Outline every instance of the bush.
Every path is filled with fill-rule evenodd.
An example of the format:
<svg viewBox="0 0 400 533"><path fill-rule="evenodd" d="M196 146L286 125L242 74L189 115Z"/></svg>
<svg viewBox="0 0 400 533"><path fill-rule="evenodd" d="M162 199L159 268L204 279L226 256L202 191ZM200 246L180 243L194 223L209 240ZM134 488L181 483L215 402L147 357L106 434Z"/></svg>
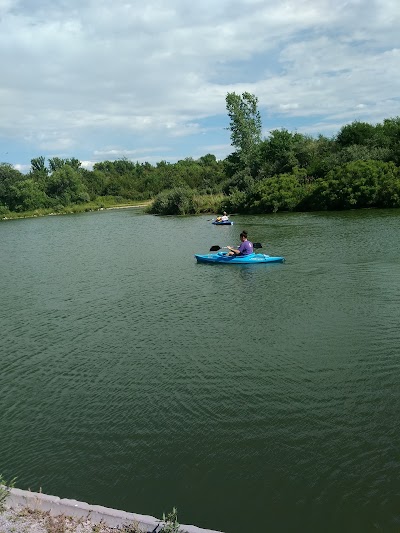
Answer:
<svg viewBox="0 0 400 533"><path fill-rule="evenodd" d="M148 210L151 214L170 215L186 215L195 213L194 202L194 191L183 187L179 187L174 189L161 192L157 196Z"/></svg>
<svg viewBox="0 0 400 533"><path fill-rule="evenodd" d="M4 205L0 205L0 217L2 217L6 216L10 213L9 209L5 206Z"/></svg>
<svg viewBox="0 0 400 533"><path fill-rule="evenodd" d="M374 207L395 207L399 205L400 189L399 169L391 162L387 163L380 161L371 160L367 161L356 161L343 165L332 170L328 173L326 179L320 179L316 181L316 187L314 193L313 204L314 208L327 209L344 209Z"/></svg>

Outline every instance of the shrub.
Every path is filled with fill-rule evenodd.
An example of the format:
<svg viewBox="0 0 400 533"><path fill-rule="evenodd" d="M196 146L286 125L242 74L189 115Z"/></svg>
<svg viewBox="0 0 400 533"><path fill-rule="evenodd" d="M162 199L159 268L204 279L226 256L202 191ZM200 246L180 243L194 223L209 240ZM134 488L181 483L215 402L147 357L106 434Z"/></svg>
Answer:
<svg viewBox="0 0 400 533"><path fill-rule="evenodd" d="M297 170L293 173L289 174L283 174L269 178L264 179L254 185L247 194L247 203L251 211L257 213L264 213L282 211L294 211L304 199L307 193L308 187L301 183L305 177L305 170Z"/></svg>
<svg viewBox="0 0 400 533"><path fill-rule="evenodd" d="M194 202L194 192L193 190L181 187L178 187L171 190L164 191L158 194L148 210L151 214L170 215L183 215L195 213Z"/></svg>
<svg viewBox="0 0 400 533"><path fill-rule="evenodd" d="M392 162L388 163L380 161L371 160L367 161L354 161L331 170L324 179L317 180L313 203L323 209L344 209L386 206L393 207L399 205L400 189L399 170Z"/></svg>

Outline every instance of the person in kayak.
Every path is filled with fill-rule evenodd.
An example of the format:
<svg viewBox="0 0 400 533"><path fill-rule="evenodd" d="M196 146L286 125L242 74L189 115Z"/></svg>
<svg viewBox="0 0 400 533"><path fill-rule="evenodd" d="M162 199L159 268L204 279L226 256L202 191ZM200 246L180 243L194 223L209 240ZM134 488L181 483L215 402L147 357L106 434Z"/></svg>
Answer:
<svg viewBox="0 0 400 533"><path fill-rule="evenodd" d="M227 246L228 251L229 249L228 255L232 256L233 255L241 256L248 255L252 253L253 253L253 245L247 238L247 231L243 230L240 234L240 238L241 242L240 246L237 248L233 248L229 246Z"/></svg>
<svg viewBox="0 0 400 533"><path fill-rule="evenodd" d="M229 217L226 212L225 210L223 213L223 216L221 217L221 221L229 221Z"/></svg>

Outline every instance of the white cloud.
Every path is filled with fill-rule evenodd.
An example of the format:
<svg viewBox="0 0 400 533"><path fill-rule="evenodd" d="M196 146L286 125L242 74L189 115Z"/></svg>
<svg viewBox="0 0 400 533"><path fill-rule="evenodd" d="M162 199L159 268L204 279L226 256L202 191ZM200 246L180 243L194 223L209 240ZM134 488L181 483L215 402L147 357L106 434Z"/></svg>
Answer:
<svg viewBox="0 0 400 533"><path fill-rule="evenodd" d="M400 10L395 0L360 0L350 3L343 0L291 0L281 3L270 0L193 0L148 1L130 0L89 0L83 3L77 0L0 0L0 52L2 59L2 75L0 81L0 136L20 145L32 158L43 151L59 151L88 161L107 146L116 145L123 151L136 150L138 156L146 157L145 146L164 146L160 159L188 151L196 154L200 136L209 136L209 145L225 144L228 140L225 96L228 91L249 91L258 95L261 112L275 116L276 121L297 118L334 127L359 117L364 120L378 121L398 114L400 42L399 38Z"/></svg>

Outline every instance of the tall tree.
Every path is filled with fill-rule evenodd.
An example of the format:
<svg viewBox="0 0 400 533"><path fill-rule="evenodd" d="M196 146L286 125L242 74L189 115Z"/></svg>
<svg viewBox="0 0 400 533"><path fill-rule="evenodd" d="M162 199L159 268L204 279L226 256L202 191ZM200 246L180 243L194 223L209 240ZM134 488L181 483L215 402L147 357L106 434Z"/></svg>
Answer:
<svg viewBox="0 0 400 533"><path fill-rule="evenodd" d="M31 173L36 173L34 172L47 174L48 171L46 167L45 158L44 156L39 156L39 157L31 159Z"/></svg>
<svg viewBox="0 0 400 533"><path fill-rule="evenodd" d="M244 91L241 95L234 93L227 93L226 100L226 106L230 122L229 128L231 132L231 143L236 149L243 167L250 167L252 160L261 141L261 135L262 129L260 113L257 108L258 100L256 96Z"/></svg>

